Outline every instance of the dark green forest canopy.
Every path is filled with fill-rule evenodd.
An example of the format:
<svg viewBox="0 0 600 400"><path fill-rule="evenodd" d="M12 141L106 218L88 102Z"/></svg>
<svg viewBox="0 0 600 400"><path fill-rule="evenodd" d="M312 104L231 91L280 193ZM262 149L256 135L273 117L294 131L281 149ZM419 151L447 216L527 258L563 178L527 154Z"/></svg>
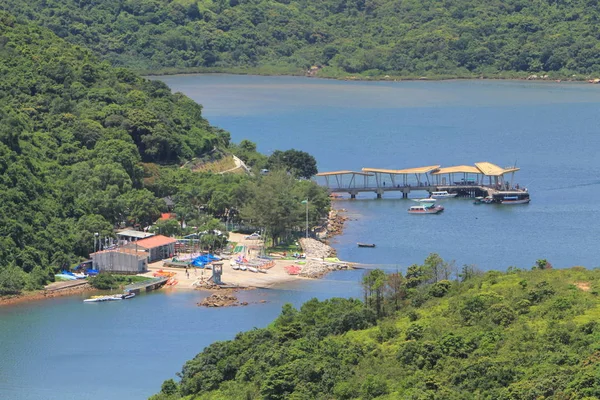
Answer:
<svg viewBox="0 0 600 400"><path fill-rule="evenodd" d="M410 399L457 400L595 399L600 397L600 366L599 285L600 270L575 269L492 272L484 274L462 274L462 282L444 280L418 283L399 274L384 275L379 269L368 272L378 277L371 284L382 278L378 287L369 286L369 297L380 291L385 312L376 318L377 311L353 299L310 300L297 310L290 305L284 306L280 316L268 327L238 334L234 340L213 343L183 366L180 384L167 380L153 400L200 399ZM418 269L435 281L427 262L422 266L412 266L413 272Z"/></svg>
<svg viewBox="0 0 600 400"><path fill-rule="evenodd" d="M182 161L193 158L201 160L229 153L229 133L211 126L202 116L202 107L181 94L173 94L163 82L146 80L125 69L112 67L108 62L100 62L92 52L64 41L45 28L18 22L12 16L0 11L0 295L18 293L22 288L35 289L53 278L55 271L88 255L93 248L95 232L101 237L114 236L113 227L126 224L148 227L167 209L161 198L169 195L177 200L176 212L179 220L198 221L204 218L222 218L228 209L240 209L253 200L255 180L245 175L224 175L193 172L189 169L179 167ZM326 191L292 180L290 192L297 185L294 211L300 221L303 207L299 202L311 193L326 198ZM323 209L315 209L312 216L316 222L325 212L329 203L323 202ZM295 220L289 220L286 227L289 231L295 227Z"/></svg>
<svg viewBox="0 0 600 400"><path fill-rule="evenodd" d="M4 0L0 6L19 17L45 26L72 43L87 46L114 65L127 66L146 71L181 70L192 68L260 68L293 72L318 64L329 67L329 73L376 75L387 73L407 76L436 75L474 76L547 71L556 75L600 73L599 19L600 11L597 0L485 0L329 0L319 1L297 0L101 0Z"/></svg>

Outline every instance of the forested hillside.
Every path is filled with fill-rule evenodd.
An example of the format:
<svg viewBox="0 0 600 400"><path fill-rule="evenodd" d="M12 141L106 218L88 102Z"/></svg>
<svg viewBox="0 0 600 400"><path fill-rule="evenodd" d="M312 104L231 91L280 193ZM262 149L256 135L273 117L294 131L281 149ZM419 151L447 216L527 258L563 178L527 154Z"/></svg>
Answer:
<svg viewBox="0 0 600 400"><path fill-rule="evenodd" d="M46 0L4 0L0 6L20 17L45 26L70 42L87 46L114 65L127 66L146 71L205 69L295 73L316 64L326 66L320 75L343 76L348 74L418 76L506 76L546 71L555 76L600 73L599 8L596 0L502 0L329 0L319 1L297 0Z"/></svg>
<svg viewBox="0 0 600 400"><path fill-rule="evenodd" d="M201 106L181 94L173 94L163 82L146 80L125 69L117 69L99 60L89 51L58 38L45 28L19 23L10 15L0 11L0 295L17 293L24 289L35 289L54 277L54 272L87 256L94 249L95 233L99 238L114 237L113 228L126 225L144 227L151 226L166 208L162 197L171 196L176 200L177 219L203 230L205 225L213 227L228 214L239 219L243 210L247 219L256 218L255 197L259 193L258 186L275 187L269 181L278 180L280 195L286 197L285 221L265 221L278 228L272 234L282 235L299 225L304 226L304 207L299 201L308 197L312 199L310 220L317 221L328 209L327 193L308 181L300 182L282 172L262 179L240 175L217 175L196 173L187 168L179 168L181 161L193 158L201 160L234 151L256 162L268 162L267 158L256 153L255 147L245 141L245 147L230 146L228 133L212 126L202 117Z"/></svg>
<svg viewBox="0 0 600 400"><path fill-rule="evenodd" d="M286 304L279 317L268 327L238 334L234 340L214 343L183 366L180 384L168 379L153 400L197 399L467 399L512 400L558 399L595 399L600 397L600 351L598 347L600 332L599 270L589 271L579 267L566 270L544 270L477 273L468 267L464 267L459 281L439 280L445 273L444 263L433 254L422 266L411 266L405 276L398 274L385 275L380 269L368 272L363 280L367 305L358 300L334 299L321 302L313 299L297 310Z"/></svg>

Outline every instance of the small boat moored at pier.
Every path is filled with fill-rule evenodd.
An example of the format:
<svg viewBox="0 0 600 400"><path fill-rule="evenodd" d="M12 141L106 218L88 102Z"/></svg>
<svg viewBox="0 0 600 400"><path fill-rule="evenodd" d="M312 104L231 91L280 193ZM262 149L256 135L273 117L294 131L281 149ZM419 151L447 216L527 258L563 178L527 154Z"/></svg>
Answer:
<svg viewBox="0 0 600 400"><path fill-rule="evenodd" d="M435 204L423 203L423 204L412 206L407 210L411 214L436 214L442 212L444 209L444 207Z"/></svg>
<svg viewBox="0 0 600 400"><path fill-rule="evenodd" d="M376 246L375 244L363 243L357 243L358 247L373 248L377 247Z"/></svg>
<svg viewBox="0 0 600 400"><path fill-rule="evenodd" d="M478 196L480 197L476 197L474 201L474 204L492 204L494 201L493 197L489 196L485 197Z"/></svg>
<svg viewBox="0 0 600 400"><path fill-rule="evenodd" d="M506 197L501 201L501 204L509 205L516 204L527 204L530 202L530 198L521 198L523 199Z"/></svg>
<svg viewBox="0 0 600 400"><path fill-rule="evenodd" d="M457 196L457 193L450 193L446 191L433 191L435 192L431 192L430 198L432 199L436 199L453 198Z"/></svg>

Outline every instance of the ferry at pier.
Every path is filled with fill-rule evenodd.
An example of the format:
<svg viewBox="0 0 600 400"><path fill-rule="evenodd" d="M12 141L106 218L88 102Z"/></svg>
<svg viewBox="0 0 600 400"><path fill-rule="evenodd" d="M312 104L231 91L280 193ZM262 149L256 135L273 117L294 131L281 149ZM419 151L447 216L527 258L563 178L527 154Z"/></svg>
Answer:
<svg viewBox="0 0 600 400"><path fill-rule="evenodd" d="M457 193L450 193L446 191L435 191L431 193L430 198L433 199L438 199L453 198L457 196Z"/></svg>

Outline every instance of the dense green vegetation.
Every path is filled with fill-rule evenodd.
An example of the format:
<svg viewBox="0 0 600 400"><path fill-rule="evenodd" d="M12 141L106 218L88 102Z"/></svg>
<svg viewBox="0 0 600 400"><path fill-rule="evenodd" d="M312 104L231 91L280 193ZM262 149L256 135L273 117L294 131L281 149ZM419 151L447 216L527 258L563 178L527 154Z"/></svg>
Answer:
<svg viewBox="0 0 600 400"><path fill-rule="evenodd" d="M252 219L255 188L280 175L276 172L263 178L246 175L195 173L189 168L180 168L180 164L192 158L209 161L218 155L226 157L230 146L228 133L212 126L202 117L201 106L181 94L173 94L164 83L144 79L125 69L118 69L98 60L90 51L67 43L44 28L17 22L10 14L0 13L0 295L15 294L24 289L37 289L53 277L56 270L76 262L94 249L95 233L99 238L114 237L113 228L125 225L143 227L151 226L166 208L163 197L170 196L176 201L175 212L179 221L184 221L194 230L223 229L221 222L241 220L241 209L248 210L248 218ZM308 197L326 198L325 192L306 182L300 182L290 177L287 191L291 205L284 215L272 213L270 222L281 227L280 235L304 225L302 200ZM327 210L328 202L320 201L311 209L311 222L315 223ZM277 218L285 218L285 223L277 225Z"/></svg>
<svg viewBox="0 0 600 400"><path fill-rule="evenodd" d="M600 73L599 10L596 0L545 0L537 1L515 0L498 1L464 0L425 1L409 0L331 0L321 1L291 0L104 0L4 0L0 6L18 16L45 26L70 42L90 48L114 65L131 67L148 71L203 69L243 71L250 69L267 73L290 73L303 71L316 64L328 67L321 74L340 77L347 74L417 76L511 76L516 73L547 72L557 76Z"/></svg>
<svg viewBox="0 0 600 400"><path fill-rule="evenodd" d="M185 399L437 399L591 399L600 397L600 352L599 348L600 328L597 321L600 314L600 271L577 267L565 270L541 269L549 267L542 259L531 272L512 269L505 273L495 272L479 273L471 267L464 266L455 280L441 279L454 274L452 266L432 254L423 265L412 265L406 275L396 273L387 275L378 269L366 272L363 281L366 303L351 299L311 300L297 310L287 304L277 319L269 327L238 334L234 340L214 343L183 366L180 383L166 381L154 400Z"/></svg>

